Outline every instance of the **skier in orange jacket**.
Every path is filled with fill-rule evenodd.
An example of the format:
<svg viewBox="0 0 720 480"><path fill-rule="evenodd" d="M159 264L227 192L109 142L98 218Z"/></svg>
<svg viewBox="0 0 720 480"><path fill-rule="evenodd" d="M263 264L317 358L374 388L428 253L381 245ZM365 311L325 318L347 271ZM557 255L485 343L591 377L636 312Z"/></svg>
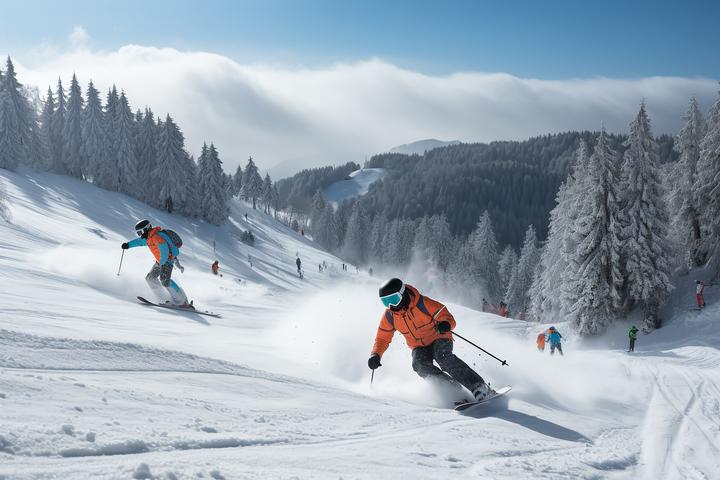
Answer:
<svg viewBox="0 0 720 480"><path fill-rule="evenodd" d="M389 346L396 330L403 334L407 344L412 350L412 366L414 371L423 378L434 379L457 387L459 383L472 392L476 400L484 400L492 391L483 378L452 352L453 344L451 331L456 325L455 319L443 304L421 294L414 287L404 284L400 279L392 278L379 289L379 296L386 309L380 321L368 366L373 370L381 366L380 359ZM435 366L433 362L437 363L439 367Z"/></svg>

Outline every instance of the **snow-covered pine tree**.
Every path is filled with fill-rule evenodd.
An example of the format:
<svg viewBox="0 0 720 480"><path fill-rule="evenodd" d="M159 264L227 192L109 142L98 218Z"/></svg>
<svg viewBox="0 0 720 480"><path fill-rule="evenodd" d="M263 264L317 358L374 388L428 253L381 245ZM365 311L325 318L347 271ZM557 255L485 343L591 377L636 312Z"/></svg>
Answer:
<svg viewBox="0 0 720 480"><path fill-rule="evenodd" d="M369 227L369 221L364 209L360 202L355 202L347 227L344 241L343 254L353 263L357 265L363 265L367 259L368 247L368 239L367 235Z"/></svg>
<svg viewBox="0 0 720 480"><path fill-rule="evenodd" d="M56 107L51 88L49 86L43 106L43 109L40 116L40 133L41 137L46 144L47 152L46 162L44 166L43 170L52 172L57 171L56 167L54 163L55 157L53 153L51 140L52 136L51 131L52 120Z"/></svg>
<svg viewBox="0 0 720 480"><path fill-rule="evenodd" d="M388 227L388 221L384 214L380 213L372 217L368 250L368 262L381 262L383 257L384 248L384 244L383 244L385 233Z"/></svg>
<svg viewBox="0 0 720 480"><path fill-rule="evenodd" d="M135 137L136 139L135 119L124 91L122 91L120 97L115 113L115 134L113 146L113 151L115 155L120 178L120 191L133 196L141 196L138 173L138 162L136 154Z"/></svg>
<svg viewBox="0 0 720 480"><path fill-rule="evenodd" d="M86 105L82 113L82 140L81 153L87 161L87 175L93 179L93 183L102 188L113 190L118 190L118 173L115 159L110 156L111 147L108 143L104 120L104 115L99 93L91 80L87 88L87 98Z"/></svg>
<svg viewBox="0 0 720 480"><path fill-rule="evenodd" d="M492 303L499 302L502 298L504 293L501 289L501 282L498 270L498 265L500 258L497 242L495 235L493 226L488 212L486 209L479 220L475 229L469 236L468 241L473 257L471 264L466 267L471 272L471 276L482 286L481 290L485 292L485 298Z"/></svg>
<svg viewBox="0 0 720 480"><path fill-rule="evenodd" d="M185 198L182 199L177 209L181 213L187 216L197 217L201 217L202 213L200 209L200 192L198 187L199 175L199 170L193 156L188 154L183 148L184 155L182 159L183 163L183 167L185 191Z"/></svg>
<svg viewBox="0 0 720 480"><path fill-rule="evenodd" d="M188 157L184 149L184 136L168 113L165 121L161 123L161 128L157 140L157 165L152 174L152 183L153 203L163 209L169 198L173 203L176 209L180 209L181 205L186 205L192 194L188 184L188 176L195 172L185 172L188 166L194 168L194 162L189 166Z"/></svg>
<svg viewBox="0 0 720 480"><path fill-rule="evenodd" d="M204 142L200 157L198 161L198 191L201 215L204 219L213 224L220 225L227 219L229 212L229 208L227 202L227 193L225 189L223 176L222 163L216 148L212 142L209 148Z"/></svg>
<svg viewBox="0 0 720 480"><path fill-rule="evenodd" d="M518 263L518 256L515 250L510 245L506 245L500 257L498 264L498 270L500 281L501 292L507 292L508 287L514 271L517 267Z"/></svg>
<svg viewBox="0 0 720 480"><path fill-rule="evenodd" d="M80 179L84 178L84 173L87 168L87 163L84 158L81 151L82 139L82 113L84 101L82 95L81 89L75 74L73 74L67 104L62 135L62 160L68 175Z"/></svg>
<svg viewBox="0 0 720 480"><path fill-rule="evenodd" d="M623 229L623 251L625 282L625 289L629 303L642 302L645 310L645 329L659 328L658 310L671 288L669 260L671 254L667 238L668 215L661 178L658 169L659 160L658 147L651 133L649 119L643 102L637 116L630 126L630 134L626 144L622 173L621 203L622 207L620 218Z"/></svg>
<svg viewBox="0 0 720 480"><path fill-rule="evenodd" d="M56 102L53 114L49 127L49 143L51 155L51 162L53 166L53 171L57 173L66 173L66 169L64 164L62 155L63 143L63 135L62 133L64 129L66 109L66 101L65 92L60 78L58 78L56 93Z"/></svg>
<svg viewBox="0 0 720 480"><path fill-rule="evenodd" d="M333 253L338 248L340 234L339 231L339 227L333 206L330 204L326 204L325 208L318 221L318 227L316 232L314 229L314 239L326 250Z"/></svg>
<svg viewBox="0 0 720 480"><path fill-rule="evenodd" d="M579 198L573 200L576 211L569 242L572 247L568 255L567 277L563 285L565 301L570 315L579 332L584 335L594 335L604 332L612 320L621 310L623 280L621 270L622 233L619 219L620 207L616 189L619 184L618 154L611 148L606 132L603 127L587 166L576 180Z"/></svg>
<svg viewBox="0 0 720 480"><path fill-rule="evenodd" d="M413 237L413 250L419 260L434 265L443 271L448 268L450 261L450 242L452 237L450 233L450 228L445 215L434 215L430 217L423 217L417 224Z"/></svg>
<svg viewBox="0 0 720 480"><path fill-rule="evenodd" d="M258 171L258 169L252 157L249 157L247 164L244 170L244 182L242 192L242 197L246 200L251 200L253 205L253 209L256 209L257 199L261 197L262 193L262 187L263 183Z"/></svg>
<svg viewBox="0 0 720 480"><path fill-rule="evenodd" d="M568 258L573 247L570 243L570 236L576 216L576 209L575 205L582 197L583 193L580 189L580 185L576 180L587 171L588 160L587 145L581 140L576 153L576 158L573 168L566 181L560 187L556 196L556 207L551 211L549 225L548 238L542 250L538 271L531 288L531 304L530 313L532 318L539 319L547 319L549 315L560 315L566 310L564 302L564 283L567 279Z"/></svg>
<svg viewBox="0 0 720 480"><path fill-rule="evenodd" d="M137 129L136 144L136 152L137 156L139 184L142 190L139 195L140 199L148 203L154 204L156 200L152 194L152 173L157 166L157 135L158 129L155 123L154 112L150 109L146 107L142 120Z"/></svg>
<svg viewBox="0 0 720 480"><path fill-rule="evenodd" d="M326 203L323 196L322 192L319 188L314 195L312 199L311 209L310 216L310 226L315 237L319 224L324 211L325 211Z"/></svg>
<svg viewBox="0 0 720 480"><path fill-rule="evenodd" d="M685 266L690 268L700 266L704 260L700 254L701 233L700 214L696 189L696 176L697 168L700 157L700 145L706 131L706 123L695 98L692 98L685 118L686 123L675 138L674 147L681 157L673 169L669 195L672 214L672 224L674 236L683 250L683 258Z"/></svg>
<svg viewBox="0 0 720 480"><path fill-rule="evenodd" d="M505 297L511 311L517 314L528 312L530 304L530 291L535 275L536 269L540 259L540 252L537 246L537 239L534 227L531 224L527 229L517 268L513 271Z"/></svg>
<svg viewBox="0 0 720 480"><path fill-rule="evenodd" d="M8 201L8 196L5 187L4 181L0 180L0 218L7 222L11 222L11 212L9 208ZM0 76L0 82L2 79Z"/></svg>
<svg viewBox="0 0 720 480"><path fill-rule="evenodd" d="M266 175L263 181L262 192L262 202L264 206L264 211L266 214L270 214L270 207L272 203L273 186L272 181L268 173Z"/></svg>
<svg viewBox="0 0 720 480"><path fill-rule="evenodd" d="M390 265L399 266L410 264L414 242L417 223L413 221L404 219L395 219L390 222L383 240L384 250L383 261Z"/></svg>
<svg viewBox="0 0 720 480"><path fill-rule="evenodd" d="M8 57L6 63L6 69L2 79L2 90L0 94L0 168L13 170L21 163L29 163L30 147L32 139L32 124L35 120L35 115L22 92L22 86L17 79L12 60Z"/></svg>
<svg viewBox="0 0 720 480"><path fill-rule="evenodd" d="M707 118L707 131L700 145L700 157L698 163L696 182L702 230L702 252L707 260L707 263L717 276L720 272L720 96L709 110Z"/></svg>
<svg viewBox="0 0 720 480"><path fill-rule="evenodd" d="M242 166L238 165L232 179L233 181L233 197L240 195L242 190L243 180L243 175Z"/></svg>

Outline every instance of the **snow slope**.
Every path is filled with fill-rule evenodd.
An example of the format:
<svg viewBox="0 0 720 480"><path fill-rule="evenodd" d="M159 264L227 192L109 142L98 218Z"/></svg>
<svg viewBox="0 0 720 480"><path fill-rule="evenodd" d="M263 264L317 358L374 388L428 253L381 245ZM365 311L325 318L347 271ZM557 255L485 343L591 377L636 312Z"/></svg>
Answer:
<svg viewBox="0 0 720 480"><path fill-rule="evenodd" d="M383 168L364 168L353 172L345 179L339 181L332 184L325 189L323 194L326 201L338 204L345 200L361 196L366 194L371 184L383 178L386 172Z"/></svg>
<svg viewBox="0 0 720 480"><path fill-rule="evenodd" d="M335 266L341 261L315 248L311 242L243 204L233 204L231 220L221 228L153 210L129 198L64 177L33 173L0 173L11 199L12 224L0 223L0 478L102 478L111 479L364 478L597 479L651 479L720 478L720 340L718 290L708 288L708 309L700 313L682 308L686 293L677 289L673 322L659 331L639 338L634 356L625 353L623 326L596 342L581 342L558 324L567 338L564 358L536 352L533 339L540 327L449 305L458 320L457 330L510 363L506 368L458 340L455 351L495 385L514 385L508 398L462 416L448 408L454 398L419 379L411 370L409 349L396 337L370 387L366 360L382 308L376 300L377 279L333 268L321 274L313 267L324 260ZM152 261L144 249L127 250L119 277L120 243L133 235L132 224L141 216L171 227L183 236L185 274L173 274L197 304L222 313L220 320L137 305L135 294L148 294L143 278ZM239 230L249 228L257 235L256 249L238 242ZM305 279L301 281L293 271L296 253L304 261ZM223 278L211 276L208 265L218 257Z"/></svg>

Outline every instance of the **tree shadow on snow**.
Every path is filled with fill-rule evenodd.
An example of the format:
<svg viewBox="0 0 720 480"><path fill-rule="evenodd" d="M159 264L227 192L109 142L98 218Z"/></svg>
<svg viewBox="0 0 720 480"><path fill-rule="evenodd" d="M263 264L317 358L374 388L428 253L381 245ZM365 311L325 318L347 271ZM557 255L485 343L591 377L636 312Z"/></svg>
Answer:
<svg viewBox="0 0 720 480"><path fill-rule="evenodd" d="M581 433L535 416L512 410L507 408L507 399L504 399L500 402L495 402L491 405L481 405L465 413L465 415L477 418L495 417L521 426L541 434L561 440L583 443L592 443L592 440L588 438Z"/></svg>

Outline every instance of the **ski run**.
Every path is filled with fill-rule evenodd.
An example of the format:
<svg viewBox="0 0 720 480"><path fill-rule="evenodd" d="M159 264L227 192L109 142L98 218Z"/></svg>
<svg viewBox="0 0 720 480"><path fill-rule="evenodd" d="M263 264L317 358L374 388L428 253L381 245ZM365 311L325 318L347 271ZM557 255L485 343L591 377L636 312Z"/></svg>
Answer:
<svg viewBox="0 0 720 480"><path fill-rule="evenodd" d="M22 170L16 173L0 170L9 200L11 220L0 225L0 479L138 479L292 479L466 478L481 479L720 479L720 296L716 287L705 290L707 309L687 310L694 300L693 277L679 279L666 312L667 326L648 335L639 334L634 353L627 353L627 325L617 324L597 340L581 342L561 320L555 324L563 334L563 356L540 353L534 345L538 332L550 326L526 323L449 304L459 332L509 362L506 367L458 340L454 351L494 386L512 385L512 392L462 414L453 410L453 399L422 380L412 371L410 353L397 333L371 383L366 362L383 308L377 298L379 276L340 267L342 261L316 248L312 242L247 204L232 200L229 220L221 227L152 209L135 200L71 178ZM153 261L146 248L126 250L119 276L120 244L134 238L133 223L142 217L174 230L185 239L181 257L185 272L172 273L198 308L222 315L220 319L140 305L135 296L153 299L144 278ZM253 248L237 240L249 228L257 238ZM213 275L209 265L218 259L223 277ZM297 275L295 258L303 259L304 279Z"/></svg>

